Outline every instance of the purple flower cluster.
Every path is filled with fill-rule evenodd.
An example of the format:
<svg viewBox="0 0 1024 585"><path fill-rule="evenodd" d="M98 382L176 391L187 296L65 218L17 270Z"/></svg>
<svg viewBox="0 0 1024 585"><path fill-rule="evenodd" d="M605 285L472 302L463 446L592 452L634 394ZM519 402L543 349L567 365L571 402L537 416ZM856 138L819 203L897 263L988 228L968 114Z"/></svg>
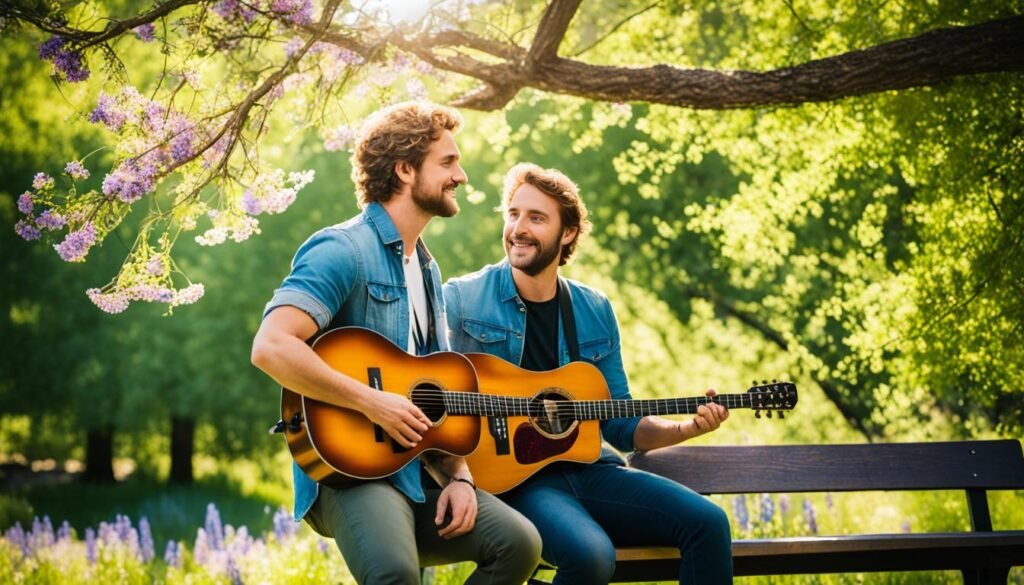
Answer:
<svg viewBox="0 0 1024 585"><path fill-rule="evenodd" d="M773 519L775 515L775 503L770 494L765 493L761 495L760 508L760 519L762 523L770 523Z"/></svg>
<svg viewBox="0 0 1024 585"><path fill-rule="evenodd" d="M341 151L347 149L353 142L356 136L356 132L348 125L340 125L329 132L324 141L324 146L325 150L333 152Z"/></svg>
<svg viewBox="0 0 1024 585"><path fill-rule="evenodd" d="M37 217L34 213L36 206L41 203L45 204L48 196L46 192L54 186L53 177L41 172L36 174L33 180L33 186L37 192L26 191L17 198L17 210L26 216L15 224L15 230L18 235L28 241L33 241L41 238L43 230L53 231L63 228L66 223L66 218L52 209L46 207Z"/></svg>
<svg viewBox="0 0 1024 585"><path fill-rule="evenodd" d="M115 132L121 129L127 118L126 114L120 109L113 96L101 92L99 96L96 108L92 111L88 119L93 123L102 123Z"/></svg>
<svg viewBox="0 0 1024 585"><path fill-rule="evenodd" d="M155 26L151 23L146 23L133 29L133 31L138 39L147 43L154 40Z"/></svg>
<svg viewBox="0 0 1024 585"><path fill-rule="evenodd" d="M23 214L30 215L33 213L34 205L33 197L31 192L26 191L18 198L17 205L18 210Z"/></svg>
<svg viewBox="0 0 1024 585"><path fill-rule="evenodd" d="M256 13L251 7L242 3L237 0L221 0L212 6L212 10L222 18L229 21L235 20L240 17L243 18L246 23L250 23L255 19Z"/></svg>
<svg viewBox="0 0 1024 585"><path fill-rule="evenodd" d="M299 25L306 25L312 23L313 19L313 5L312 0L271 0L270 7L271 12L283 17Z"/></svg>
<svg viewBox="0 0 1024 585"><path fill-rule="evenodd" d="M90 172L86 169L81 161L76 160L68 162L63 172L75 180L84 180L89 178Z"/></svg>
<svg viewBox="0 0 1024 585"><path fill-rule="evenodd" d="M169 540L166 546L164 556L164 561L167 566L180 569L182 560L181 551L182 553L182 545L176 541L172 540Z"/></svg>
<svg viewBox="0 0 1024 585"><path fill-rule="evenodd" d="M43 61L51 61L57 74L72 83L83 81L89 78L90 72L84 62L84 57L82 53L69 47L67 40L57 34L38 46L38 54Z"/></svg>
<svg viewBox="0 0 1024 585"><path fill-rule="evenodd" d="M83 261L89 250L96 242L97 235L95 227L91 222L87 222L79 229L75 231L69 232L65 238L60 244L54 245L55 249L63 260L67 262L79 262Z"/></svg>
<svg viewBox="0 0 1024 585"><path fill-rule="evenodd" d="M124 311L128 308L130 301L127 296L119 292L109 293L103 293L100 289L92 288L85 291L91 302L106 313L113 314L118 314Z"/></svg>
<svg viewBox="0 0 1024 585"><path fill-rule="evenodd" d="M273 531L278 541L285 540L294 536L297 532L299 528L299 523L295 521L291 513L282 507L275 512L273 518Z"/></svg>
<svg viewBox="0 0 1024 585"><path fill-rule="evenodd" d="M802 505L802 513L805 521L812 535L818 533L817 515L816 511L810 499L804 497Z"/></svg>
<svg viewBox="0 0 1024 585"><path fill-rule="evenodd" d="M735 519L741 530L745 531L749 530L750 526L749 522L750 518L745 495L741 494L734 497L734 507Z"/></svg>
<svg viewBox="0 0 1024 585"><path fill-rule="evenodd" d="M38 172L33 179L32 186L37 190L43 190L54 186L54 179L48 175L42 172Z"/></svg>
<svg viewBox="0 0 1024 585"><path fill-rule="evenodd" d="M147 161L141 163L134 159L130 159L123 162L104 178L102 190L105 195L110 198L114 197L126 203L132 203L155 189L157 169L153 163Z"/></svg>

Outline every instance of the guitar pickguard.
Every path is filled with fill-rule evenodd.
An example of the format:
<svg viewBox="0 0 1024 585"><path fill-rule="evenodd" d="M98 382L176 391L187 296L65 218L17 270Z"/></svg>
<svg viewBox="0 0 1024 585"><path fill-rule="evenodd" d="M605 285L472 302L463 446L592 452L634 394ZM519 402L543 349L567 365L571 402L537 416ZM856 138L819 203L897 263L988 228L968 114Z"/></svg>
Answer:
<svg viewBox="0 0 1024 585"><path fill-rule="evenodd" d="M515 449L515 456L518 463L523 465L537 463L570 450L575 443L579 435L579 424L574 428L571 433L561 439L551 439L541 434L528 422L523 422L515 431L513 441Z"/></svg>

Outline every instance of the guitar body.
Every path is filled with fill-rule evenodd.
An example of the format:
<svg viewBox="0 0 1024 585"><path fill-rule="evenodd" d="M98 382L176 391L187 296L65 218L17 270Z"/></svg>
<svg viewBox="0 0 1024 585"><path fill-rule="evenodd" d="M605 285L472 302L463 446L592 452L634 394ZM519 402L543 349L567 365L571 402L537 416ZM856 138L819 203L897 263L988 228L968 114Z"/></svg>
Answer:
<svg viewBox="0 0 1024 585"><path fill-rule="evenodd" d="M556 461L593 462L599 457L601 449L599 420L572 420L510 415L484 417L478 448L466 458L476 484L481 489L496 494L510 490L544 467ZM609 393L605 379L596 366L583 362L574 362L556 370L541 372L524 370L500 358L488 354L472 353L466 355L476 369L479 391L483 394L524 398L533 398L542 403L548 403L581 400L609 400Z"/></svg>
<svg viewBox="0 0 1024 585"><path fill-rule="evenodd" d="M283 388L281 406L285 437L294 460L311 479L327 485L341 486L352 482L353 478L365 480L382 478L396 472L426 450L438 450L463 457L474 450L481 432L481 418L477 416L448 416L438 399L435 409L430 402L418 404L434 425L423 434L423 439L414 449L406 449L397 444L380 428L358 411L315 400ZM431 389L452 392L477 392L477 383L473 365L462 355L451 352L441 352L421 357L411 356L378 334L367 329L347 327L326 332L312 346L315 353L334 369L379 390L411 398L413 389Z"/></svg>

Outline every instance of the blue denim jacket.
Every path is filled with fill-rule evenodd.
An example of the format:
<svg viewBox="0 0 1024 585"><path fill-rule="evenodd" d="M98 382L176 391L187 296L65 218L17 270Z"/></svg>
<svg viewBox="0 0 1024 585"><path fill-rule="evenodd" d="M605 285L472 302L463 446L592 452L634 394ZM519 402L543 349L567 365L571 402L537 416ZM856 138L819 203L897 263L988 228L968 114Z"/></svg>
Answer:
<svg viewBox="0 0 1024 585"><path fill-rule="evenodd" d="M403 261L403 244L397 229L385 209L375 202L368 205L362 213L344 223L322 229L314 234L300 247L293 260L291 271L265 308L264 317L277 307L289 305L308 313L322 332L342 326L360 326L376 331L403 349L407 347L410 324ZM445 351L449 348L439 267L421 240L417 247L436 330L431 336L430 351ZM294 512L297 520L301 519L314 504L319 486L293 462ZM387 478L394 486L414 502L426 501L421 482L419 460L415 460Z"/></svg>
<svg viewBox="0 0 1024 585"><path fill-rule="evenodd" d="M447 308L449 332L453 350L465 353L480 352L495 355L517 365L522 361L526 321L526 309L516 290L510 266L507 261L487 266L474 273L447 281L443 290ZM631 399L621 357L619 330L613 310L607 297L598 291L572 280L567 280L571 294L581 360L595 364L607 382L612 398ZM621 451L633 451L634 433L640 417L601 421L602 438ZM561 323L559 329L559 366L569 363L570 356ZM616 455L606 450L601 460L621 461Z"/></svg>

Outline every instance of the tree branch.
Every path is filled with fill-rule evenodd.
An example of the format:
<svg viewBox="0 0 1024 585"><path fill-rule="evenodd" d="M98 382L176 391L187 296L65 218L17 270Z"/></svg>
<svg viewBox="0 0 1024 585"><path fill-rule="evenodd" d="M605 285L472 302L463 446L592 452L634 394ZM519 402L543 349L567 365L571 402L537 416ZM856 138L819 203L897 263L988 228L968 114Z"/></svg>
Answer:
<svg viewBox="0 0 1024 585"><path fill-rule="evenodd" d="M531 70L541 64L557 58L558 50L569 26L582 0L552 0L545 10L530 49L527 56L527 65Z"/></svg>

